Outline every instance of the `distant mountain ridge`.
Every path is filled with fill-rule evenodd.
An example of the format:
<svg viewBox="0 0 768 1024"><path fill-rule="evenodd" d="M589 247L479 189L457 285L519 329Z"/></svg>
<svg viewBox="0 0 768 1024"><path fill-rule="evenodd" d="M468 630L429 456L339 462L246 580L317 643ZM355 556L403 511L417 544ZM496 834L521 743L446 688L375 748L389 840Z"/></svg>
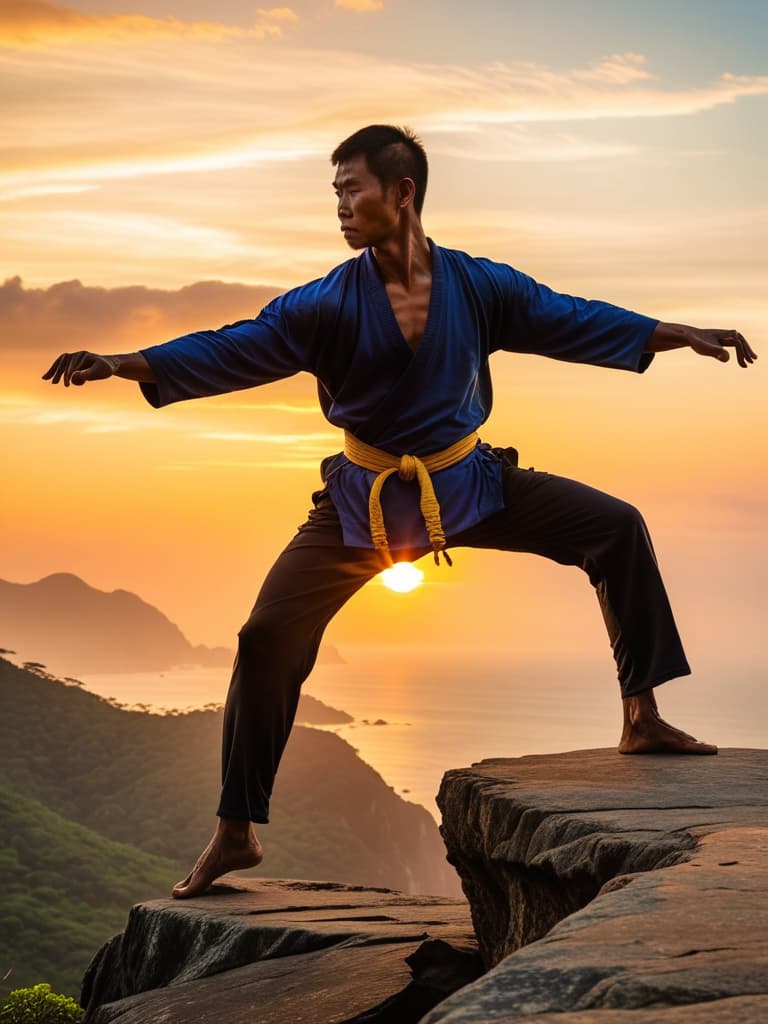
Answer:
<svg viewBox="0 0 768 1024"><path fill-rule="evenodd" d="M42 662L56 675L71 676L93 673L115 673L161 671L184 665L211 667L231 666L235 652L227 648L191 644L178 627L158 609L133 593L120 589L109 592L96 589L74 574L61 572L49 575L34 583L23 584L0 580L0 646L13 650L23 658ZM342 660L334 649L325 647L324 660Z"/></svg>
<svg viewBox="0 0 768 1024"><path fill-rule="evenodd" d="M41 661L57 673L75 674L163 670L182 664L213 666L231 664L233 653L228 649L192 645L177 626L160 611L131 592L119 589L110 593L95 589L73 573L55 573L29 585L0 581L0 643L26 657Z"/></svg>

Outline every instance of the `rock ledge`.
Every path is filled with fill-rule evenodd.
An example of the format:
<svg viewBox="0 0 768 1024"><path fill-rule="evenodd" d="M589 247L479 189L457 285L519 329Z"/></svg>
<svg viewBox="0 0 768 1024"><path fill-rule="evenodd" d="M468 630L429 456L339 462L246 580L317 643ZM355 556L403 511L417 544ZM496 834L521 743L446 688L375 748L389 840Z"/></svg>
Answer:
<svg viewBox="0 0 768 1024"><path fill-rule="evenodd" d="M768 750L724 750L716 758L622 757L607 749L483 762L445 775L438 798L449 859L461 875L488 974L449 998L424 1018L423 1024L484 1024L533 1020L538 1024L723 1024L768 1021Z"/></svg>
<svg viewBox="0 0 768 1024"><path fill-rule="evenodd" d="M411 896L389 890L320 882L230 877L234 884L217 884L205 895L190 901L158 900L133 906L124 932L111 939L95 956L84 978L81 1001L86 1008L85 1024L162 1024L241 1024L275 1024L300 1020L305 1024L329 1024L359 1020L414 1024L442 999L483 972L465 900Z"/></svg>

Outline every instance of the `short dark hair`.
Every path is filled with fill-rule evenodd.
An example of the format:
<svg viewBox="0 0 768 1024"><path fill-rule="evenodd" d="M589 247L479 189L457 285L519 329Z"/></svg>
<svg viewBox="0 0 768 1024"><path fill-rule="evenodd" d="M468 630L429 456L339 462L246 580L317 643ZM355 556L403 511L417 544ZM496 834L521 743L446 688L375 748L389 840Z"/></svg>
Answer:
<svg viewBox="0 0 768 1024"><path fill-rule="evenodd" d="M330 158L333 166L361 155L365 157L369 169L381 182L382 188L395 183L406 177L411 178L415 185L414 207L417 214L421 215L426 191L428 172L427 156L422 143L410 129L386 125L371 125L357 131L339 144Z"/></svg>

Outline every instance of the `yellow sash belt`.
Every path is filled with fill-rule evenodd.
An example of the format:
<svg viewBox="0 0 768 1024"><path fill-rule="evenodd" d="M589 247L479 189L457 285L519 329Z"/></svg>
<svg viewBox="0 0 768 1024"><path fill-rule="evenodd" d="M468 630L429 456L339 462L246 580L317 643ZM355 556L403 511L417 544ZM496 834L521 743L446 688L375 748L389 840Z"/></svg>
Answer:
<svg viewBox="0 0 768 1024"><path fill-rule="evenodd" d="M420 457L407 454L398 456L364 443L345 430L345 455L351 462L378 474L372 485L369 500L369 513L371 534L374 548L388 550L388 541L381 504L381 490L387 478L397 471L401 479L408 481L417 479L420 487L420 506L430 543L434 552L435 562L439 564L438 552L442 551L448 565L453 563L445 550L446 541L440 516L440 509L429 474L458 463L473 451L479 440L477 433L473 432L444 450Z"/></svg>

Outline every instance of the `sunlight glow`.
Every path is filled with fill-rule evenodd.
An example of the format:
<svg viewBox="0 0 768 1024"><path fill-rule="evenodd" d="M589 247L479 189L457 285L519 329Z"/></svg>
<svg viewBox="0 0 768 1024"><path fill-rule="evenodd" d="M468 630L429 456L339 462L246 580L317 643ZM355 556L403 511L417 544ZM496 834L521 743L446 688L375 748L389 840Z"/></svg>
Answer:
<svg viewBox="0 0 768 1024"><path fill-rule="evenodd" d="M380 573L380 578L383 585L394 592L401 593L409 593L422 583L424 578L424 572L409 562L399 562Z"/></svg>

